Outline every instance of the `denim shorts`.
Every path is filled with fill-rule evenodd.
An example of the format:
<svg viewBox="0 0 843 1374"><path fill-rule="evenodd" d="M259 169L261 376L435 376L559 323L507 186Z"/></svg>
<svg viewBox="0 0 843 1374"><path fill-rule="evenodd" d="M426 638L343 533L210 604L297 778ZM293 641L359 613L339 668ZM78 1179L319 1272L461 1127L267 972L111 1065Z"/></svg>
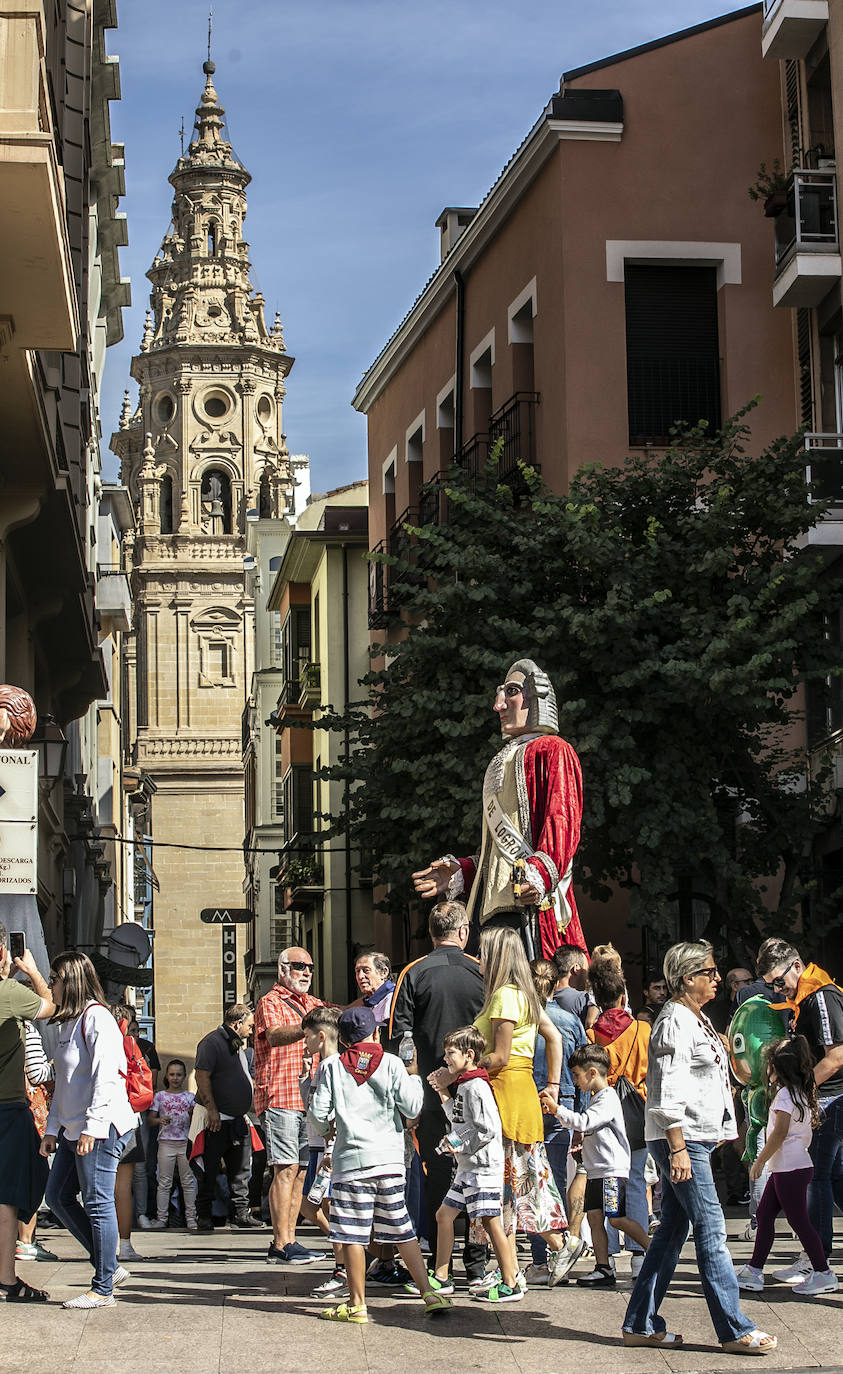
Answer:
<svg viewBox="0 0 843 1374"><path fill-rule="evenodd" d="M271 1165L291 1166L297 1164L306 1169L309 1161L310 1153L305 1124L305 1115L303 1111L268 1107L262 1115L261 1120L265 1135L267 1163Z"/></svg>

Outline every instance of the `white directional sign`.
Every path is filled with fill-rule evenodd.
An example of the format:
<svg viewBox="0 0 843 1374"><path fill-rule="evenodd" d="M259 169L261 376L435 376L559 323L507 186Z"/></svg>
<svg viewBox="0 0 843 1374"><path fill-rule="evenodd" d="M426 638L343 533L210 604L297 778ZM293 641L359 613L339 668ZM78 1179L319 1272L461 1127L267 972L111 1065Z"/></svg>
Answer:
<svg viewBox="0 0 843 1374"><path fill-rule="evenodd" d="M38 798L38 753L34 750L0 749L0 894L35 894L37 890L37 820Z"/></svg>

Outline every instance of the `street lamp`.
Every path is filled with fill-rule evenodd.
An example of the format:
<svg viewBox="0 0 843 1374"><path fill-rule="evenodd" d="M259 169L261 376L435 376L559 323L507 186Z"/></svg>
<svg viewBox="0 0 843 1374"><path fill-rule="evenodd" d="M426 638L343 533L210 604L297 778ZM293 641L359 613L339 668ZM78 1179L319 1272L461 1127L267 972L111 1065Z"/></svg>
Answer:
<svg viewBox="0 0 843 1374"><path fill-rule="evenodd" d="M39 729L32 742L39 750L39 774L44 779L50 781L50 790L63 775L64 771L68 742L60 726L51 714L45 714L40 718Z"/></svg>

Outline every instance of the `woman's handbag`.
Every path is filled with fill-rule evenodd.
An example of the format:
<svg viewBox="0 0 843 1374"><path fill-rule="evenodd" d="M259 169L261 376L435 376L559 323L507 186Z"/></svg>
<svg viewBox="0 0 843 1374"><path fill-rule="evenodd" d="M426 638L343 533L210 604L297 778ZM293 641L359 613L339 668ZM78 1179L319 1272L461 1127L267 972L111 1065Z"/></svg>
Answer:
<svg viewBox="0 0 843 1374"><path fill-rule="evenodd" d="M626 1133L631 1152L645 1147L645 1102L634 1085L624 1074L637 1041L640 1030L637 1026L635 1036L622 1072L618 1077L614 1085L621 1103Z"/></svg>

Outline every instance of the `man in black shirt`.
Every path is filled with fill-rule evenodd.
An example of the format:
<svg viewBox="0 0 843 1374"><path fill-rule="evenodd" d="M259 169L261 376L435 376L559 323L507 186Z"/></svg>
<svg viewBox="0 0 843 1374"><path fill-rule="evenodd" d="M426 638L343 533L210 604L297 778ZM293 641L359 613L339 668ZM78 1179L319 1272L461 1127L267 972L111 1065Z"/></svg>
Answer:
<svg viewBox="0 0 843 1374"><path fill-rule="evenodd" d="M484 1002L484 985L477 960L463 953L470 930L465 908L461 902L443 902L433 908L428 920L433 952L409 965L399 975L392 1001L389 1028L390 1048L396 1053L403 1034L410 1032L415 1045L417 1069L424 1082L424 1102L416 1130L419 1152L426 1171L425 1189L428 1214L428 1238L434 1255L436 1248L436 1213L450 1186L453 1170L453 1156L437 1154L436 1148L450 1128L439 1098L426 1081L429 1074L444 1064L443 1036L474 1021ZM485 1246L465 1241L464 1262L469 1279L482 1277L485 1267Z"/></svg>
<svg viewBox="0 0 843 1374"><path fill-rule="evenodd" d="M843 993L826 972L811 962L805 967L797 949L781 940L777 960L767 975L772 988L796 1007L795 1031L806 1038L815 1062L814 1073L822 1115L821 1124L814 1133L810 1152L815 1171L808 1190L809 1216L820 1236L827 1257L832 1253L834 1206L843 1210ZM813 1292L834 1291L830 1288L814 1288Z"/></svg>
<svg viewBox="0 0 843 1374"><path fill-rule="evenodd" d="M251 1007L244 1003L235 1003L226 1008L222 1025L204 1037L198 1045L195 1062L197 1098L207 1113L204 1142L204 1167L197 1191L197 1219L199 1231L212 1231L211 1211L220 1164L224 1159L234 1211L233 1225L240 1228L260 1228L261 1224L251 1216L249 1208L249 1185L252 1157L250 1126L246 1115L253 1104L253 1087L244 1052L245 1043L252 1030L254 1017Z"/></svg>

